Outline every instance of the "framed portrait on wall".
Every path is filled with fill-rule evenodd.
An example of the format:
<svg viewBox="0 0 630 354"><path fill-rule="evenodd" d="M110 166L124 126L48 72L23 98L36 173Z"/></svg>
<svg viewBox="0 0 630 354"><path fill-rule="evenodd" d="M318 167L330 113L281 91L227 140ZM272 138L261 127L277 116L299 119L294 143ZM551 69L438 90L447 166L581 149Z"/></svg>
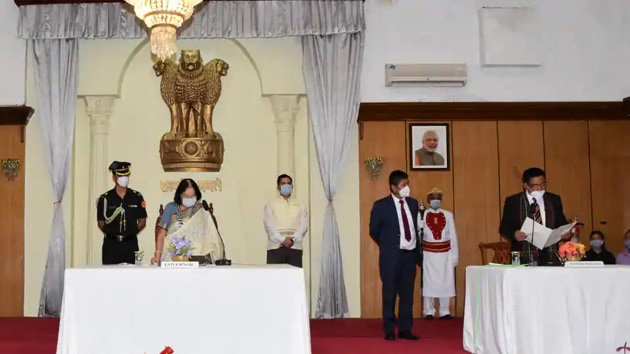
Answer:
<svg viewBox="0 0 630 354"><path fill-rule="evenodd" d="M409 142L410 170L450 170L450 151L449 124L427 123L428 124L413 123L409 125Z"/></svg>

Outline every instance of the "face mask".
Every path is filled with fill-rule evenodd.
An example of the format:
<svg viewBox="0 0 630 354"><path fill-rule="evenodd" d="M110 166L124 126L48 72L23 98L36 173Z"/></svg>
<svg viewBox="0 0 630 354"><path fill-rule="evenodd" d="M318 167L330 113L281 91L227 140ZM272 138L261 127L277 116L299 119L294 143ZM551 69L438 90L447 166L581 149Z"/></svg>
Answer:
<svg viewBox="0 0 630 354"><path fill-rule="evenodd" d="M591 239L590 244L593 248L601 248L603 244L603 240L592 240Z"/></svg>
<svg viewBox="0 0 630 354"><path fill-rule="evenodd" d="M404 198L409 197L410 193L410 187L408 186L406 186L399 190L399 195Z"/></svg>
<svg viewBox="0 0 630 354"><path fill-rule="evenodd" d="M439 209L441 204L441 201L439 200L432 200L428 203L430 203L430 207L435 210Z"/></svg>
<svg viewBox="0 0 630 354"><path fill-rule="evenodd" d="M630 250L630 239L626 239L624 242L625 247Z"/></svg>
<svg viewBox="0 0 630 354"><path fill-rule="evenodd" d="M127 176L121 176L117 178L117 184L122 187L127 187L129 183L129 177Z"/></svg>
<svg viewBox="0 0 630 354"><path fill-rule="evenodd" d="M193 198L183 198L182 200L182 204L186 207L188 208L193 206L195 205L197 201L196 197L191 197Z"/></svg>
<svg viewBox="0 0 630 354"><path fill-rule="evenodd" d="M280 186L280 194L283 196L287 196L291 195L293 189L292 185L288 184L284 184Z"/></svg>
<svg viewBox="0 0 630 354"><path fill-rule="evenodd" d="M542 198L545 193L545 191L543 190L541 191L534 191L530 192L530 195L534 198L538 199Z"/></svg>

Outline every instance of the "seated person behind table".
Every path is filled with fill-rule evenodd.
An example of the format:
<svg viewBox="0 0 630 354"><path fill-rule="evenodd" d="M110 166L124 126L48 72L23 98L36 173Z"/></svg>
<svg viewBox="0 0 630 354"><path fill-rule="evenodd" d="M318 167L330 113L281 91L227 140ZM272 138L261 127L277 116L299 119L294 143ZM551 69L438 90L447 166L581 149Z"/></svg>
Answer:
<svg viewBox="0 0 630 354"><path fill-rule="evenodd" d="M625 251L618 254L616 259L616 263L619 264L626 265L630 265L630 229L626 231L624 238L624 243Z"/></svg>
<svg viewBox="0 0 630 354"><path fill-rule="evenodd" d="M224 258L222 242L215 224L209 212L202 207L202 196L199 188L194 180L187 178L181 181L175 192L174 201L167 204L162 215L156 242L156 248L152 263L157 263L161 261L170 261L168 250L171 240L175 237L184 237L193 244L193 255L211 255L213 261Z"/></svg>
<svg viewBox="0 0 630 354"><path fill-rule="evenodd" d="M604 236L603 232L597 230L593 230L589 236L591 248L586 253L585 261L603 261L604 264L615 264L615 259L612 253L607 250L604 244Z"/></svg>

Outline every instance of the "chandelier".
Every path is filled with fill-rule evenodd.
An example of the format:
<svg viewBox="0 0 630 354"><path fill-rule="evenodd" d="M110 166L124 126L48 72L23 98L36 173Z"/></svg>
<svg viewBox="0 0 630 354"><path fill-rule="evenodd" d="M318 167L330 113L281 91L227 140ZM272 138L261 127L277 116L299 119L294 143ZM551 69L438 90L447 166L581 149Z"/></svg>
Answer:
<svg viewBox="0 0 630 354"><path fill-rule="evenodd" d="M161 60L165 60L175 54L177 50L176 45L176 31L182 24L192 16L195 6L199 4L203 0L124 0L128 3L133 6L137 17L143 21L150 30L151 52Z"/></svg>

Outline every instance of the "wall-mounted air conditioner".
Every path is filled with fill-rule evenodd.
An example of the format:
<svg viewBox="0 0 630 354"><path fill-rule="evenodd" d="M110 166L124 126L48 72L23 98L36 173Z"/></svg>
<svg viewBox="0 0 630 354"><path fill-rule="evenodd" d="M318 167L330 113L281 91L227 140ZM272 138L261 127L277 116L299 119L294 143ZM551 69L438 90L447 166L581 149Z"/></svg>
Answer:
<svg viewBox="0 0 630 354"><path fill-rule="evenodd" d="M385 64L385 86L390 87L396 84L431 86L451 86L462 87L466 85L467 79L467 71L466 64Z"/></svg>

